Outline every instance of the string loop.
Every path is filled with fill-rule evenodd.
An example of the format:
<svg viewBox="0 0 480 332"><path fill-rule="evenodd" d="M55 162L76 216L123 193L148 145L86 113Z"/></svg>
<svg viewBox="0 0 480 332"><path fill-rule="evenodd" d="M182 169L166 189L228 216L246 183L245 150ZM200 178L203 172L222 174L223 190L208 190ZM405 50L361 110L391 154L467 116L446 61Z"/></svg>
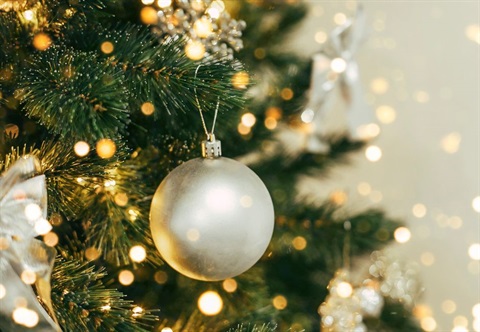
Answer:
<svg viewBox="0 0 480 332"><path fill-rule="evenodd" d="M203 127L208 140L214 140L214 131L217 118L218 111L219 109L220 97L218 97L212 127L211 131L209 132L206 125L202 110L201 105L198 98L197 87L197 83L196 85L198 71L199 69L202 65L198 65L198 67L196 68L194 80L195 80L194 87L194 91L195 99L200 115Z"/></svg>

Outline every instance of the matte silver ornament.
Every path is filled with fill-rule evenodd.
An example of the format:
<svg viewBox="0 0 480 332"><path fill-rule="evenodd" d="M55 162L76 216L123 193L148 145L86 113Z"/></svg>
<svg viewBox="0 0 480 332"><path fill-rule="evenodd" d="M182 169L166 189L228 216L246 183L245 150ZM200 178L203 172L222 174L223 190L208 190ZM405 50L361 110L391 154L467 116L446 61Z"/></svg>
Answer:
<svg viewBox="0 0 480 332"><path fill-rule="evenodd" d="M271 198L264 184L254 172L240 162L224 157L206 155L205 158L199 158L188 161L175 169L162 181L153 198L150 215L150 225L155 245L167 263L179 272L191 278L208 281L220 280L236 276L246 271L258 261L266 250L272 236L274 224L274 212Z"/></svg>

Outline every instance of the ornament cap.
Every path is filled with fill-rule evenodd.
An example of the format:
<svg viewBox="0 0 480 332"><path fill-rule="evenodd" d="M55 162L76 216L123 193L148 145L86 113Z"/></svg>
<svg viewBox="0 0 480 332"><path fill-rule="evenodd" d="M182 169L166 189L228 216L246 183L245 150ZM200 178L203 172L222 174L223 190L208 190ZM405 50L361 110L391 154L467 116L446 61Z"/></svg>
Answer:
<svg viewBox="0 0 480 332"><path fill-rule="evenodd" d="M221 141L215 139L215 135L213 134L208 134L207 139L208 140L203 141L202 144L202 156L205 158L211 158L209 159L217 158L221 157L222 153L221 148Z"/></svg>

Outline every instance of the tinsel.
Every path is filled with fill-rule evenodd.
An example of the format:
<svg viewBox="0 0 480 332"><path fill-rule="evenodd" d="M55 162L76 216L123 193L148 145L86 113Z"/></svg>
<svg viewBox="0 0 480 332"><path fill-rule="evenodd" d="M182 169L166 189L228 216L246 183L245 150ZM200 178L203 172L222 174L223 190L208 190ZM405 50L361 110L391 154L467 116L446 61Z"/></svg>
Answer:
<svg viewBox="0 0 480 332"><path fill-rule="evenodd" d="M219 58L224 58L233 59L233 52L243 49L242 32L246 26L245 22L241 20L236 20L232 18L225 8L225 3L221 0L174 0L170 1L158 1L158 21L157 26L152 30L161 36L174 35L180 35L185 36L191 41L200 42L205 48L205 55L209 54Z"/></svg>

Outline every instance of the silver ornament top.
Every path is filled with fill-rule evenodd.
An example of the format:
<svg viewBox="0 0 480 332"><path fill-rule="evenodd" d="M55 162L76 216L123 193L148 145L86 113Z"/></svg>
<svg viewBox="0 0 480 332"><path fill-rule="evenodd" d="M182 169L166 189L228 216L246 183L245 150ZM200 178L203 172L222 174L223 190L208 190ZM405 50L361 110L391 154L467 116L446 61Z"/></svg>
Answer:
<svg viewBox="0 0 480 332"><path fill-rule="evenodd" d="M217 158L221 157L222 153L221 148L221 141L215 139L215 135L213 134L208 134L207 139L208 140L202 141L202 156L205 158L211 158L209 159Z"/></svg>

